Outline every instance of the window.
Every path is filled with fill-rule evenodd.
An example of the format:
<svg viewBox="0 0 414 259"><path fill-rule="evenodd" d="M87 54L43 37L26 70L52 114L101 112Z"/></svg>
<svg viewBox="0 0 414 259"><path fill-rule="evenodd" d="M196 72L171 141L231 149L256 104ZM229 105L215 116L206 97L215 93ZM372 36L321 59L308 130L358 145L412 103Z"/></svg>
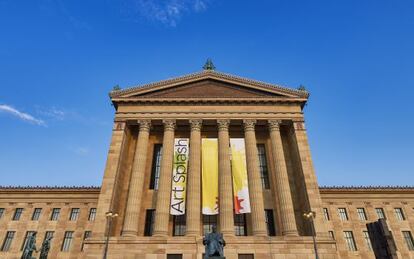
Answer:
<svg viewBox="0 0 414 259"><path fill-rule="evenodd" d="M45 240L49 238L53 238L54 234L54 231L46 231L44 239Z"/></svg>
<svg viewBox="0 0 414 259"><path fill-rule="evenodd" d="M66 252L70 250L70 248L73 238L73 231L66 231L64 235L64 238L62 244L61 251L62 251Z"/></svg>
<svg viewBox="0 0 414 259"><path fill-rule="evenodd" d="M25 247L29 237L35 234L37 232L35 231L27 231L25 235L25 238L24 239L20 250L21 250L22 252Z"/></svg>
<svg viewBox="0 0 414 259"><path fill-rule="evenodd" d="M369 235L369 232L367 231L363 231L363 234L365 242L369 251L372 251L373 250L371 242Z"/></svg>
<svg viewBox="0 0 414 259"><path fill-rule="evenodd" d="M323 208L323 212L325 221L329 221L330 219L328 208Z"/></svg>
<svg viewBox="0 0 414 259"><path fill-rule="evenodd" d="M90 208L88 219L90 221L94 221L96 217L96 210L97 212L96 208Z"/></svg>
<svg viewBox="0 0 414 259"><path fill-rule="evenodd" d="M0 208L0 219L1 219L4 213L5 209L4 208Z"/></svg>
<svg viewBox="0 0 414 259"><path fill-rule="evenodd" d="M342 221L346 221L348 220L348 216L347 213L346 208L338 208L338 211L339 217Z"/></svg>
<svg viewBox="0 0 414 259"><path fill-rule="evenodd" d="M366 213L364 208L357 208L357 210L358 216L361 221L366 221L367 219Z"/></svg>
<svg viewBox="0 0 414 259"><path fill-rule="evenodd" d="M354 238L352 231L344 231L344 237L349 251L357 251L357 249Z"/></svg>
<svg viewBox="0 0 414 259"><path fill-rule="evenodd" d="M167 254L167 259L182 259L182 254Z"/></svg>
<svg viewBox="0 0 414 259"><path fill-rule="evenodd" d="M173 234L173 236L184 236L186 231L186 215L180 215L178 216L174 216Z"/></svg>
<svg viewBox="0 0 414 259"><path fill-rule="evenodd" d="M151 173L150 185L150 189L158 190L159 179L161 166L162 150L162 144L155 144L154 146L153 159Z"/></svg>
<svg viewBox="0 0 414 259"><path fill-rule="evenodd" d="M51 216L50 220L55 221L57 221L59 217L60 212L60 208L54 208L53 207Z"/></svg>
<svg viewBox="0 0 414 259"><path fill-rule="evenodd" d="M329 236L333 239L335 240L334 232L332 231L328 231Z"/></svg>
<svg viewBox="0 0 414 259"><path fill-rule="evenodd" d="M269 178L268 169L267 165L266 154L265 145L263 144L258 144L257 147L258 151L259 163L260 174L261 178L262 186L263 189L270 189Z"/></svg>
<svg viewBox="0 0 414 259"><path fill-rule="evenodd" d="M72 208L71 211L69 219L71 221L76 221L78 218L80 213L80 209L78 208Z"/></svg>
<svg viewBox="0 0 414 259"><path fill-rule="evenodd" d="M81 251L83 251L84 247L84 242L86 239L90 237L92 232L90 231L85 231L84 233L83 240L81 248Z"/></svg>
<svg viewBox="0 0 414 259"><path fill-rule="evenodd" d="M394 211L395 209L396 218L400 221L404 221L405 219L405 218L402 208L395 208Z"/></svg>
<svg viewBox="0 0 414 259"><path fill-rule="evenodd" d="M379 219L384 219L386 218L384 212L383 208L376 208L375 210Z"/></svg>
<svg viewBox="0 0 414 259"><path fill-rule="evenodd" d="M17 208L16 207L15 212L12 219L14 221L18 221L20 218L22 214L23 210L23 208Z"/></svg>
<svg viewBox="0 0 414 259"><path fill-rule="evenodd" d="M15 233L15 231L7 231L6 236L2 245L1 250L5 252L9 250L11 246Z"/></svg>
<svg viewBox="0 0 414 259"><path fill-rule="evenodd" d="M32 215L32 220L35 221L39 220L41 213L42 209L40 208L35 208Z"/></svg>
<svg viewBox="0 0 414 259"><path fill-rule="evenodd" d="M247 236L246 219L245 214L234 214L234 223L235 235L238 236Z"/></svg>
<svg viewBox="0 0 414 259"><path fill-rule="evenodd" d="M275 225L274 221L273 210L269 209L265 209L265 218L267 227L267 231L269 236L275 236L276 234Z"/></svg>
<svg viewBox="0 0 414 259"><path fill-rule="evenodd" d="M404 238L406 243L409 250L412 251L414 250L414 243L412 235L410 231L402 231L403 235Z"/></svg>
<svg viewBox="0 0 414 259"><path fill-rule="evenodd" d="M213 226L217 227L217 215L203 215L203 234L211 233L212 231Z"/></svg>
<svg viewBox="0 0 414 259"><path fill-rule="evenodd" d="M254 259L254 255L252 254L239 254L238 257L238 259Z"/></svg>
<svg viewBox="0 0 414 259"><path fill-rule="evenodd" d="M153 231L153 227L155 214L155 210L153 209L148 209L147 211L146 209L145 227L144 232L144 236L152 236Z"/></svg>

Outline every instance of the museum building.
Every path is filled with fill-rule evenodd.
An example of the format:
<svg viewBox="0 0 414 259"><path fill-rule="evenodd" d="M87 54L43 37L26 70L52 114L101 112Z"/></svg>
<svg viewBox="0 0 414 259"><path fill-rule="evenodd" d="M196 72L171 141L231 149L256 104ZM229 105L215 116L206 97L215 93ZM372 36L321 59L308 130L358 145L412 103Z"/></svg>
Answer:
<svg viewBox="0 0 414 259"><path fill-rule="evenodd" d="M101 187L0 187L0 258L20 258L28 236L36 232L36 246L40 247L44 239L53 236L48 258L102 258L106 247L108 258L182 259L201 259L204 253L203 236L215 227L223 235L226 242L224 253L227 259L246 259L283 258L296 259L315 258L313 238L314 233L320 259L339 258L375 258L366 225L381 218L386 220L394 238L399 258L414 258L414 242L412 234L414 227L414 187L319 187L312 162L305 124L303 109L310 95L304 88L294 89L244 78L215 71L213 64L208 62L202 71L171 79L124 89L116 88L109 94L115 109L112 137ZM310 212L315 212L315 217L304 217Z"/></svg>

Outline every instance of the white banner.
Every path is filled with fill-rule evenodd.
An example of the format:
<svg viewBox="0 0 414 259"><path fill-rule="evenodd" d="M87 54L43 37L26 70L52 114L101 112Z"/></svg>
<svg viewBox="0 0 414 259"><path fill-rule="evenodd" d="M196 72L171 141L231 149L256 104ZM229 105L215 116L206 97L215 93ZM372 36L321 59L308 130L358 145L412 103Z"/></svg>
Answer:
<svg viewBox="0 0 414 259"><path fill-rule="evenodd" d="M185 213L186 190L187 178L187 174L189 154L189 138L175 138L174 149L173 168L172 177L172 181L170 213L172 215L184 215Z"/></svg>

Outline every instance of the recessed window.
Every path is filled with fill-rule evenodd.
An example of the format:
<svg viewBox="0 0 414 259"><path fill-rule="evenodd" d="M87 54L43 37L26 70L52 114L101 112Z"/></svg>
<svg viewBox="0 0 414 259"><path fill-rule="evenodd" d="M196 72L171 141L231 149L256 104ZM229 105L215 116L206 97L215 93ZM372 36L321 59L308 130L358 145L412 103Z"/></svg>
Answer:
<svg viewBox="0 0 414 259"><path fill-rule="evenodd" d="M335 240L334 232L332 231L328 231L329 236L333 239Z"/></svg>
<svg viewBox="0 0 414 259"><path fill-rule="evenodd" d="M148 209L147 211L146 209L145 227L144 232L144 236L152 236L153 230L154 221L155 215L155 210L153 209Z"/></svg>
<svg viewBox="0 0 414 259"><path fill-rule="evenodd" d="M246 219L245 214L234 214L234 223L235 235L238 236L247 236Z"/></svg>
<svg viewBox="0 0 414 259"><path fill-rule="evenodd" d="M376 208L375 210L377 215L379 219L384 219L386 218L385 215L383 208Z"/></svg>
<svg viewBox="0 0 414 259"><path fill-rule="evenodd" d="M361 221L366 221L367 219L366 213L364 208L357 208L357 212L358 216Z"/></svg>
<svg viewBox="0 0 414 259"><path fill-rule="evenodd" d="M399 221L404 221L405 219L405 218L402 208L396 208L394 209L396 217Z"/></svg>
<svg viewBox="0 0 414 259"><path fill-rule="evenodd" d="M83 240L81 248L81 251L85 250L84 249L84 243L86 239L90 237L92 232L90 231L85 231L84 233Z"/></svg>
<svg viewBox="0 0 414 259"><path fill-rule="evenodd" d="M257 146L259 162L259 166L261 179L262 187L264 189L270 189L269 176L267 162L266 158L266 154L265 145L263 144L258 144Z"/></svg>
<svg viewBox="0 0 414 259"><path fill-rule="evenodd" d="M36 221L39 220L41 213L42 209L40 208L35 208L32 215L32 221Z"/></svg>
<svg viewBox="0 0 414 259"><path fill-rule="evenodd" d="M325 221L329 221L330 219L328 208L323 208L323 213Z"/></svg>
<svg viewBox="0 0 414 259"><path fill-rule="evenodd" d="M405 241L407 245L407 247L410 251L414 251L414 243L412 235L410 231L402 231Z"/></svg>
<svg viewBox="0 0 414 259"><path fill-rule="evenodd" d="M161 168L162 150L162 144L156 144L154 145L153 158L151 173L150 184L150 189L158 190L159 180L160 172Z"/></svg>
<svg viewBox="0 0 414 259"><path fill-rule="evenodd" d="M357 251L357 249L356 245L352 231L344 231L344 237L349 251Z"/></svg>
<svg viewBox="0 0 414 259"><path fill-rule="evenodd" d="M342 221L346 221L348 220L348 216L347 213L346 208L338 208L338 211L339 217Z"/></svg>
<svg viewBox="0 0 414 259"><path fill-rule="evenodd" d="M16 208L12 219L13 221L17 221L20 220L21 214L22 216L23 208Z"/></svg>
<svg viewBox="0 0 414 259"><path fill-rule="evenodd" d="M0 208L0 219L3 217L5 210L4 208Z"/></svg>
<svg viewBox="0 0 414 259"><path fill-rule="evenodd" d="M1 248L1 251L5 251L3 252L9 251L10 248L14 237L15 235L15 231L7 231L4 241Z"/></svg>
<svg viewBox="0 0 414 259"><path fill-rule="evenodd" d="M96 213L97 209L95 208L90 208L88 219L90 221L94 221L96 217Z"/></svg>
<svg viewBox="0 0 414 259"><path fill-rule="evenodd" d="M29 237L35 234L37 232L35 231L27 231L25 235L25 238L24 239L20 250L21 250L22 252L25 247Z"/></svg>
<svg viewBox="0 0 414 259"><path fill-rule="evenodd" d="M184 236L186 231L186 215L180 215L178 216L174 216L173 234L173 236Z"/></svg>
<svg viewBox="0 0 414 259"><path fill-rule="evenodd" d="M71 211L69 219L71 221L76 221L78 218L80 213L80 209L78 208L72 208Z"/></svg>
<svg viewBox="0 0 414 259"><path fill-rule="evenodd" d="M73 233L75 232L71 231L66 231L64 235L64 238L62 244L61 251L62 251L66 252L70 250L71 245L73 238Z"/></svg>
<svg viewBox="0 0 414 259"><path fill-rule="evenodd" d="M182 259L182 254L167 254L167 259Z"/></svg>
<svg viewBox="0 0 414 259"><path fill-rule="evenodd" d="M214 227L212 226L217 227L217 215L203 215L203 234L211 233L213 228Z"/></svg>
<svg viewBox="0 0 414 259"><path fill-rule="evenodd" d="M363 231L363 234L366 245L369 251L372 251L373 250L371 242L369 235L369 232L367 231Z"/></svg>
<svg viewBox="0 0 414 259"><path fill-rule="evenodd" d="M254 255L252 254L238 254L238 259L254 259Z"/></svg>
<svg viewBox="0 0 414 259"><path fill-rule="evenodd" d="M50 220L53 221L57 221L59 218L60 212L60 208L53 208L52 211Z"/></svg>
<svg viewBox="0 0 414 259"><path fill-rule="evenodd" d="M273 214L273 210L269 209L265 209L265 218L267 227L267 231L269 236L275 236L276 234L274 218Z"/></svg>
<svg viewBox="0 0 414 259"><path fill-rule="evenodd" d="M52 238L53 241L54 231L46 231L45 233L44 240L42 241L44 241L49 238Z"/></svg>

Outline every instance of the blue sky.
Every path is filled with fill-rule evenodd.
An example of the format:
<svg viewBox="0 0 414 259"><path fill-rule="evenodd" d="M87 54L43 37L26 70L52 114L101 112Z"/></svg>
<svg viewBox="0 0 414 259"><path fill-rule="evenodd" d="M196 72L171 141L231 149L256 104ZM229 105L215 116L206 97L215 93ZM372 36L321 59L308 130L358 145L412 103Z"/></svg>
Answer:
<svg viewBox="0 0 414 259"><path fill-rule="evenodd" d="M278 1L169 0L159 1L138 0L76 1L51 0L25 1L0 0L0 185L100 185L111 135L113 112L107 93L117 84L123 87L150 82L199 71L207 57L211 57L219 71L293 87L303 84L312 94L305 109L308 133L316 171L321 185L412 185L414 181L414 109L411 103L414 96L414 1L331 1Z"/></svg>

